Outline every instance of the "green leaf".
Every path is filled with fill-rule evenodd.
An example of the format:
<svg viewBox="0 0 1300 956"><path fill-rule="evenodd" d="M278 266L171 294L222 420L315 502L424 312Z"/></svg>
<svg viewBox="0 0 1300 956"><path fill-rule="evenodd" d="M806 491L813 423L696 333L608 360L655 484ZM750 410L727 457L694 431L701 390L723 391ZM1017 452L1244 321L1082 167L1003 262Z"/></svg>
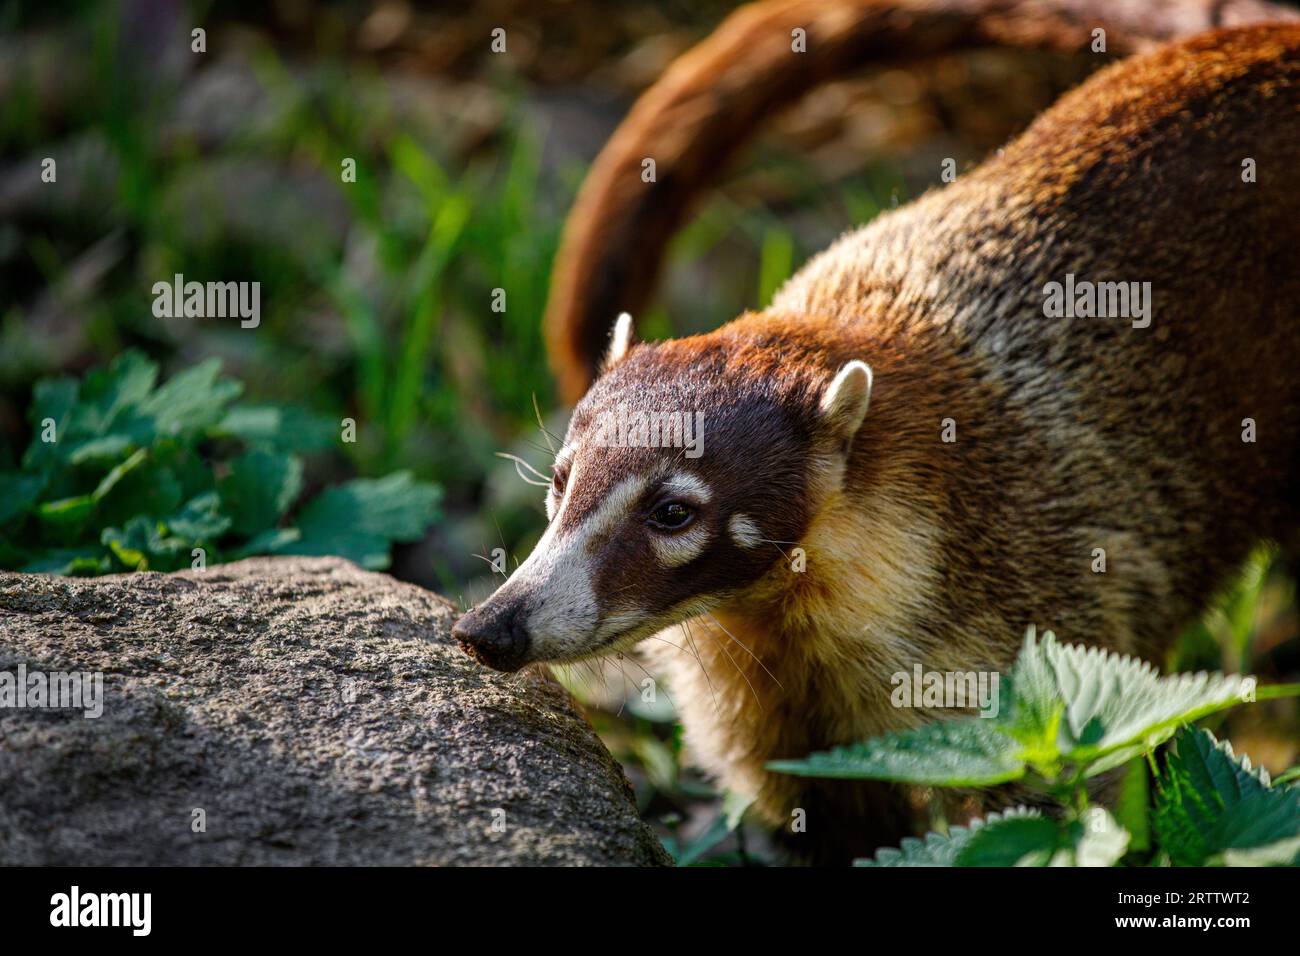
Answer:
<svg viewBox="0 0 1300 956"><path fill-rule="evenodd" d="M68 455L68 463L74 465L85 465L106 464L117 461L134 448L135 442L131 435L120 433L116 433L104 437L92 438L75 443Z"/></svg>
<svg viewBox="0 0 1300 956"><path fill-rule="evenodd" d="M440 494L436 486L414 481L409 472L398 472L377 480L359 479L325 490L303 508L296 523L302 538L278 549L279 553L307 555L338 555L373 570L388 567L391 541L417 541L436 517Z"/></svg>
<svg viewBox="0 0 1300 956"><path fill-rule="evenodd" d="M1290 785L1300 781L1300 766L1294 766L1285 771L1274 779L1273 784L1276 786Z"/></svg>
<svg viewBox="0 0 1300 956"><path fill-rule="evenodd" d="M61 575L93 575L109 573L112 569L111 561L97 548L75 548L73 549L53 549L42 553L19 569L25 573Z"/></svg>
<svg viewBox="0 0 1300 956"><path fill-rule="evenodd" d="M722 809L729 830L735 830L740 824L745 813L755 800L755 796L729 790L724 793Z"/></svg>
<svg viewBox="0 0 1300 956"><path fill-rule="evenodd" d="M971 834L956 856L955 866L967 867L1047 866L1052 861L1062 843L1062 835L1056 821L1035 814L1007 818L988 824Z"/></svg>
<svg viewBox="0 0 1300 956"><path fill-rule="evenodd" d="M99 502L113 490L125 476L145 463L149 458L148 449L139 449L124 461L112 468L106 476L100 481L92 495L94 501Z"/></svg>
<svg viewBox="0 0 1300 956"><path fill-rule="evenodd" d="M770 770L808 777L862 778L948 786L979 786L996 784L1019 778L1026 772L1020 744L996 728L994 719L967 718L932 722L864 742L814 754L803 760L774 761L767 765Z"/></svg>
<svg viewBox="0 0 1300 956"><path fill-rule="evenodd" d="M149 557L161 545L156 523L142 516L131 520L124 529L112 528L105 528L101 535L101 541L127 569L139 571L149 570Z"/></svg>
<svg viewBox="0 0 1300 956"><path fill-rule="evenodd" d="M1210 862L1226 862L1229 852L1237 861L1297 862L1295 854L1287 851L1300 836L1300 789L1272 786L1265 771L1252 769L1248 759L1234 757L1230 744L1218 742L1208 730L1188 728L1178 736L1175 750L1167 757L1164 770L1159 778L1154 819L1156 833L1174 865L1200 866Z"/></svg>
<svg viewBox="0 0 1300 956"><path fill-rule="evenodd" d="M1146 760L1140 757L1131 760L1124 773L1116 805L1117 822L1130 834L1129 849L1135 852L1144 852L1150 848L1150 795L1148 766Z"/></svg>
<svg viewBox="0 0 1300 956"><path fill-rule="evenodd" d="M898 849L884 848L877 851L874 859L861 859L854 861L854 866L905 867L947 867L956 866L958 856L983 828L1026 818L1039 819L1040 815L1035 811L1025 808L1016 808L1000 814L990 814L987 818L974 820L967 827L959 826L951 827L947 834L929 833L922 839L906 837Z"/></svg>
<svg viewBox="0 0 1300 956"><path fill-rule="evenodd" d="M312 451L330 447L339 436L339 426L335 426L331 421L306 410L290 406L252 405L238 405L229 409L213 430L216 434L236 438L252 446L258 446L277 451Z"/></svg>
<svg viewBox="0 0 1300 956"><path fill-rule="evenodd" d="M1058 858L1058 862L1070 862L1081 867L1110 867L1116 865L1130 846L1131 834L1103 807L1091 807L1083 816L1082 821L1072 824L1070 828L1072 847L1064 860Z"/></svg>
<svg viewBox="0 0 1300 956"><path fill-rule="evenodd" d="M231 525L231 519L220 512L221 498L215 491L201 494L188 501L180 511L165 519L164 523L170 533L189 542L198 543L203 542L210 543L216 541Z"/></svg>
<svg viewBox="0 0 1300 956"><path fill-rule="evenodd" d="M249 537L274 527L302 491L302 462L295 456L253 449L231 462L231 472L217 483L223 509L231 520L231 531Z"/></svg>
<svg viewBox="0 0 1300 956"><path fill-rule="evenodd" d="M101 542L108 547L116 558L130 570L152 570L165 571L174 570L183 563L183 558L187 558L191 543L181 538L164 534L166 529L163 523L144 515L133 518L123 529L105 528L101 535Z"/></svg>
<svg viewBox="0 0 1300 956"><path fill-rule="evenodd" d="M154 419L158 432L165 434L177 434L184 431L208 429L225 417L227 405L241 394L243 388L241 384L232 380L219 378L220 360L213 358L179 373L140 403L141 411Z"/></svg>
<svg viewBox="0 0 1300 956"><path fill-rule="evenodd" d="M73 413L73 427L82 434L100 436L107 434L111 426L122 417L138 409L154 387L158 373L158 366L139 352L132 350L122 354L106 369L97 369L88 373L80 391L80 399Z"/></svg>
<svg viewBox="0 0 1300 956"><path fill-rule="evenodd" d="M39 475L14 472L2 472L0 476L0 526L26 513L36 501L44 486L44 479Z"/></svg>
<svg viewBox="0 0 1300 956"><path fill-rule="evenodd" d="M297 528L269 529L254 536L247 541L244 546L234 552L233 559L237 560L251 556L284 553L288 546L301 539L301 535Z"/></svg>
<svg viewBox="0 0 1300 956"><path fill-rule="evenodd" d="M36 515L42 522L59 528L71 530L82 526L94 512L95 502L91 495L81 495L39 504L35 510Z"/></svg>
<svg viewBox="0 0 1300 956"><path fill-rule="evenodd" d="M1065 706L1045 648L1055 640L1049 631L1041 645L1035 640L1036 628L1029 626L1021 652L1008 677L1009 706L999 717L998 724L1005 732L1023 745L1026 758L1045 763L1055 761L1059 756L1059 729Z"/></svg>
<svg viewBox="0 0 1300 956"><path fill-rule="evenodd" d="M1136 746L1146 751L1171 736L1180 725L1242 702L1244 684L1241 676L1203 673L1160 676L1150 664L1131 657L1122 657L1097 648L1058 645L1050 633L1046 635L1042 647L1066 707L1059 745L1065 758L1080 763L1092 763L1090 775L1117 764L1096 762L1100 757Z"/></svg>
<svg viewBox="0 0 1300 956"><path fill-rule="evenodd" d="M961 718L931 723L795 761L777 761L768 768L797 775L895 780L908 783L953 786L989 785L1019 778L1031 766L1047 779L1057 779L1065 763L1079 765L1088 777L1121 764L1167 739L1181 723L1239 703L1249 685L1239 677L1205 673L1160 677L1149 664L1098 649L1060 645L1049 631L1039 642L1032 627L1010 676L1010 703L994 718Z"/></svg>
<svg viewBox="0 0 1300 956"><path fill-rule="evenodd" d="M678 866L690 866L695 864L707 853L728 837L740 824L745 811L754 802L754 797L728 791L724 794L721 811L702 834L674 855Z"/></svg>
<svg viewBox="0 0 1300 956"><path fill-rule="evenodd" d="M33 390L33 400L28 415L34 434L22 462L24 470L30 472L44 471L52 467L62 454L72 412L77 403L80 385L75 379L64 377L38 381ZM45 442L46 432L43 423L48 419L54 423L54 442Z"/></svg>

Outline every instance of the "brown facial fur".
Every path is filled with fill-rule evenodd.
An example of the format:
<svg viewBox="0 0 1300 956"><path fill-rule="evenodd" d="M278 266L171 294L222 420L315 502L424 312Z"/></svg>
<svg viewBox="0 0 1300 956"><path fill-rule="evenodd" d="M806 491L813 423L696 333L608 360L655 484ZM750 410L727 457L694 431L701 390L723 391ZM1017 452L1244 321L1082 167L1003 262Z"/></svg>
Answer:
<svg viewBox="0 0 1300 956"><path fill-rule="evenodd" d="M636 346L597 383L575 410L566 440L581 465L581 475L564 520L575 529L590 517L620 480L632 476L659 478L679 473L697 477L711 491L712 500L700 508L698 521L707 523L711 535L705 552L682 568L661 569L638 517L619 540L617 552L599 563L596 590L600 595L618 595L618 602L660 612L697 596L738 593L759 579L781 555L773 546L740 547L728 532L728 520L738 511L754 521L765 539L790 542L801 536L808 519L810 480L806 454L817 436L817 401L828 374L782 375L766 364L774 355L767 341L753 345L736 334L718 335ZM600 416L615 414L619 406L629 411L703 413L703 455L692 460L679 448L619 448L598 445L593 438ZM653 502L658 482L651 480L637 513L643 516Z"/></svg>

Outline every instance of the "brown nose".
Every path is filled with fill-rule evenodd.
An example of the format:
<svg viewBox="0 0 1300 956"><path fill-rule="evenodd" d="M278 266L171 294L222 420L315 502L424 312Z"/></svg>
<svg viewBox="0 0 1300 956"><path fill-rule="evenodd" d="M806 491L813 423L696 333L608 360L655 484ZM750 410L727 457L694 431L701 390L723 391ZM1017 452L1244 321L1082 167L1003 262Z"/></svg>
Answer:
<svg viewBox="0 0 1300 956"><path fill-rule="evenodd" d="M464 614L453 627L452 634L464 651L480 662L497 670L514 671L525 663L530 643L524 620L524 607L522 603L504 602L496 604L489 602Z"/></svg>

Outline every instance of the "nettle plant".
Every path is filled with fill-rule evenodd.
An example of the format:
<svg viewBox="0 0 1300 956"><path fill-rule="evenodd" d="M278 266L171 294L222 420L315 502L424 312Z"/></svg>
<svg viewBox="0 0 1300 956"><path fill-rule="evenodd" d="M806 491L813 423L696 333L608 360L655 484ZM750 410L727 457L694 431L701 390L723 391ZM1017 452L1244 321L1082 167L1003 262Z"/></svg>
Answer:
<svg viewBox="0 0 1300 956"><path fill-rule="evenodd" d="M34 435L17 469L5 470L0 458L0 568L58 574L94 575L118 571L172 570L263 554L339 555L369 568L388 567L392 542L419 539L436 516L440 490L401 471L376 480L359 479L324 489L285 519L303 492L302 451L329 447L337 436L333 425L299 409L237 403L243 385L219 375L219 361L205 361L159 384L157 365L133 350L80 381L67 377L41 380L35 387L29 417Z"/></svg>
<svg viewBox="0 0 1300 956"><path fill-rule="evenodd" d="M771 762L770 769L801 776L884 780L939 787L980 787L1017 781L1034 795L1032 807L1020 807L919 839L907 838L899 849L881 849L865 866L1156 865L1300 865L1300 767L1271 782L1268 774L1191 722L1245 701L1300 694L1297 684L1256 689L1253 678L1204 673L1161 676L1147 663L1094 648L1059 644L1049 631L1039 642L1032 628L1004 687L1004 704L997 717L943 720L798 760ZM1096 776L1125 768L1114 810L1090 804L1087 783ZM1172 737L1161 767L1154 750Z"/></svg>

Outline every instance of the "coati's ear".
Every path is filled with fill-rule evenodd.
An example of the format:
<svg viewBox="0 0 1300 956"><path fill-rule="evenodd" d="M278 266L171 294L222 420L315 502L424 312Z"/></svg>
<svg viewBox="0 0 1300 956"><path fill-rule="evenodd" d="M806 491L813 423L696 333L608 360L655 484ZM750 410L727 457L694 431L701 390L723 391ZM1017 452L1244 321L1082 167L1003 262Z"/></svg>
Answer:
<svg viewBox="0 0 1300 956"><path fill-rule="evenodd" d="M623 312L617 318L611 334L611 345L605 357L602 368L607 369L611 367L624 357L631 347L637 341L632 318L629 313Z"/></svg>
<svg viewBox="0 0 1300 956"><path fill-rule="evenodd" d="M855 435L865 416L869 403L874 374L864 361L854 360L844 365L837 373L822 395L820 406L824 421L833 434L846 443Z"/></svg>

